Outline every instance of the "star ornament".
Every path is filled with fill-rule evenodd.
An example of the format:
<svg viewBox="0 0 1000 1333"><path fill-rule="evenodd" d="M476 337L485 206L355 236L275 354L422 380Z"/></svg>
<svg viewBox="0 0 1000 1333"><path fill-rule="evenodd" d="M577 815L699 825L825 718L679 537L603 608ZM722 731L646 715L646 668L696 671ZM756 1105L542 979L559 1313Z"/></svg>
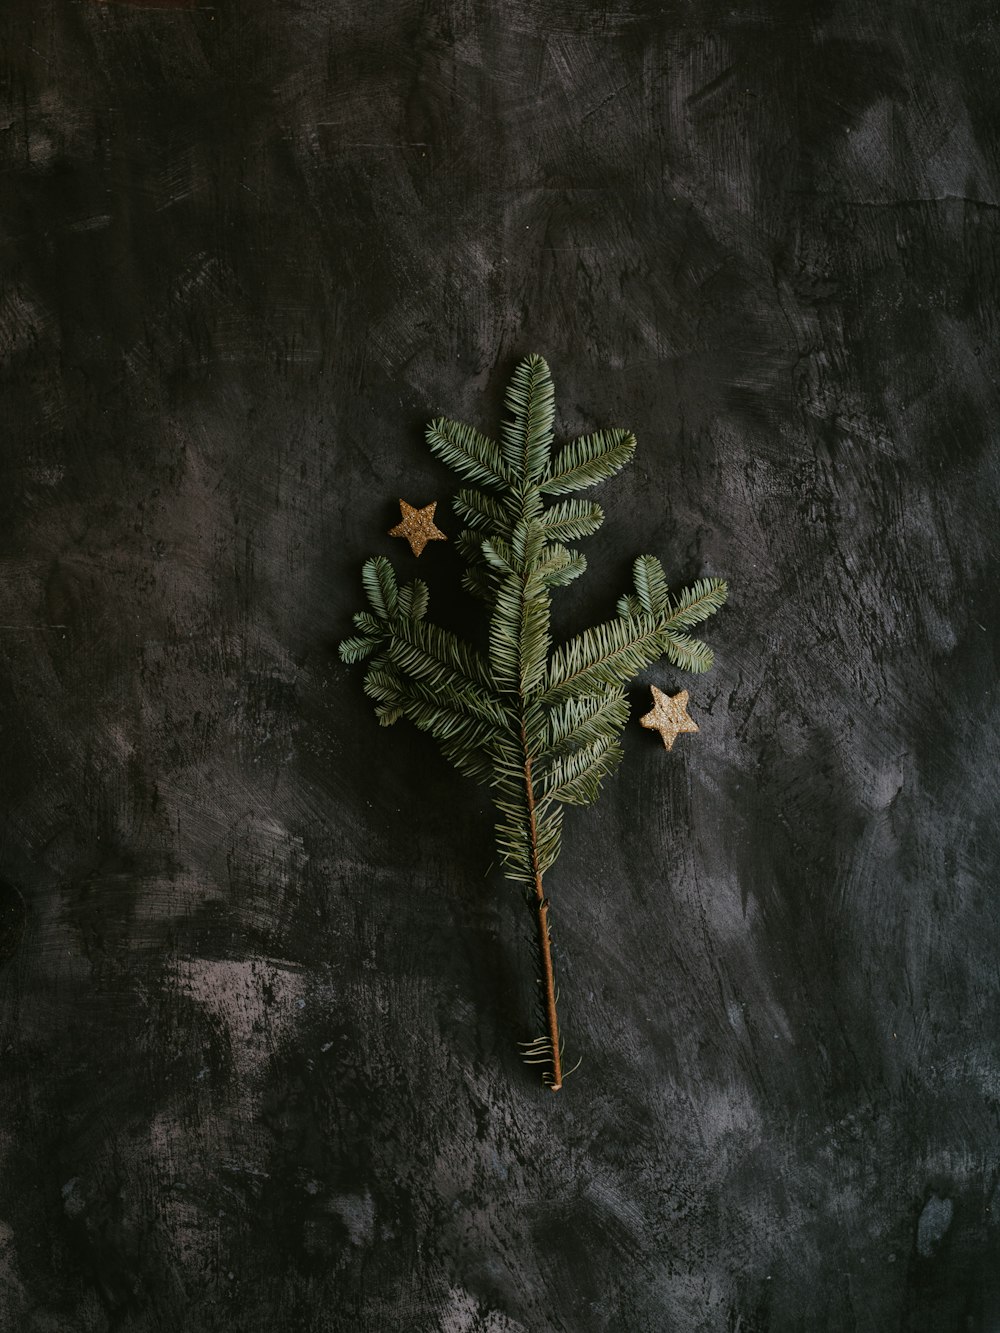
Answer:
<svg viewBox="0 0 1000 1333"><path fill-rule="evenodd" d="M419 557L430 540L447 540L447 536L436 527L433 520L437 501L422 508L415 508L400 498L399 502L402 516L401 522L389 530L389 535L406 538L414 555Z"/></svg>
<svg viewBox="0 0 1000 1333"><path fill-rule="evenodd" d="M651 686L654 705L653 709L639 720L644 728L659 731L666 749L670 751L677 736L682 733L695 733L700 729L687 713L688 691L682 691L672 697L666 695L655 686Z"/></svg>

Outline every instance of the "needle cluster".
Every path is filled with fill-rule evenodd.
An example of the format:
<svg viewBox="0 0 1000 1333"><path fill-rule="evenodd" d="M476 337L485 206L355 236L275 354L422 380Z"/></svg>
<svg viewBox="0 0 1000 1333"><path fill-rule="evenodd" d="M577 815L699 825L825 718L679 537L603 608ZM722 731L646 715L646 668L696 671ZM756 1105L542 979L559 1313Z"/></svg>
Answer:
<svg viewBox="0 0 1000 1333"><path fill-rule="evenodd" d="M553 439L554 391L548 366L540 356L529 356L517 366L505 397L506 418L496 442L467 425L442 418L431 421L426 434L431 451L468 483L454 498L453 508L466 525L457 543L467 565L463 584L489 605L488 654L427 621L428 589L419 579L399 587L390 561L378 556L366 562L361 575L370 608L353 617L358 633L339 645L344 662L369 661L364 687L383 726L405 718L432 736L461 773L490 785L498 814L497 843L508 877L533 886L539 911L543 961L551 972L542 878L559 856L564 806L591 804L623 755L619 739L629 715L625 689L633 677L663 656L682 670L702 673L712 665L712 650L688 632L724 604L728 588L723 580L707 578L673 597L657 557L640 555L633 565L634 588L619 599L616 616L554 647L550 627L551 593L584 573L586 557L569 544L593 535L605 519L601 507L587 498L565 498L611 478L632 459L637 442L628 430L597 431L557 448ZM561 1063L553 997L549 1010L550 1086L561 1085Z"/></svg>

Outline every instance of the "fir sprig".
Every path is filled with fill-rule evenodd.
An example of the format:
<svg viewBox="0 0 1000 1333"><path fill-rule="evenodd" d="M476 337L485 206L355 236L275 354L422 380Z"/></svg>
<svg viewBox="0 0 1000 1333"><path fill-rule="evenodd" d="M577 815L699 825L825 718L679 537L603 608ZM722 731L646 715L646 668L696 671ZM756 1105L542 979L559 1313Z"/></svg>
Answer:
<svg viewBox="0 0 1000 1333"><path fill-rule="evenodd" d="M553 648L550 625L551 589L570 583L587 568L583 555L565 544L594 534L605 518L599 504L575 498L546 502L611 478L633 457L636 438L624 429L595 432L553 451L554 392L548 365L537 355L518 364L504 399L507 414L497 443L467 425L440 418L427 429L428 446L468 484L455 497L454 510L467 525L457 544L468 565L463 583L491 606L488 655L427 621L428 588L418 579L400 588L389 560L377 556L364 564L362 579L371 609L353 617L358 633L340 643L344 662L369 661L364 684L382 726L404 717L432 736L459 771L491 786L497 813L496 840L508 877L531 886L541 955L546 1034L528 1045L527 1059L546 1065L545 1080L554 1091L563 1086L563 1071L544 877L559 855L563 806L591 804L623 755L618 739L629 717L624 688L633 677L663 656L680 669L701 673L712 665L712 650L686 632L720 608L728 592L724 581L707 577L673 598L658 558L639 555L633 566L634 590L618 599L617 616Z"/></svg>

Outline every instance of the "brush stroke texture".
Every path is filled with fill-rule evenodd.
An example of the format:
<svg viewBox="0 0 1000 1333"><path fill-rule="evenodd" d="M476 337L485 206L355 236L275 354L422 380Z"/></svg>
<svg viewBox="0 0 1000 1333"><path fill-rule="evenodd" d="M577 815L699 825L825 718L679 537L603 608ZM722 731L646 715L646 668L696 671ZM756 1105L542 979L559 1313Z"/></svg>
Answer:
<svg viewBox="0 0 1000 1333"><path fill-rule="evenodd" d="M386 1333L939 1333L1000 1327L1000 1243L996 530L1000 201L996 21L989 7L766 0L751 3L284 3L173 7L7 0L0 15L2 86L0 625L4 735L0 876L29 908L0 977L0 1323L29 1333ZM712 630L718 665L701 683L654 672L661 689L688 688L700 732L671 753L633 725L624 765L597 809L570 821L553 895L565 1028L583 1068L555 1100L518 1064L516 1042L533 1035L530 917L490 868L489 802L453 776L418 733L380 732L332 645L348 630L360 560L378 546L414 573L406 548L386 537L401 493L458 530L419 428L437 412L488 424L515 358L535 349L554 367L563 437L614 424L637 432L638 463L599 495L609 514L588 574L561 598L559 634L611 612L634 550L657 550L675 574L729 576L734 595ZM443 542L418 567L455 629L475 622Z"/></svg>

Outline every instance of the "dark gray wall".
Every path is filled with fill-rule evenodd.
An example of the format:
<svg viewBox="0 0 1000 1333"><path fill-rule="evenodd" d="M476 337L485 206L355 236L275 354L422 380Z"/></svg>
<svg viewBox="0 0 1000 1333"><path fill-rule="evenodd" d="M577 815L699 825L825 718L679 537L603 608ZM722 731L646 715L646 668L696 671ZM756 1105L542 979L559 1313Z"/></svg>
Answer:
<svg viewBox="0 0 1000 1333"><path fill-rule="evenodd" d="M0 1034L0 1311L17 1333L340 1333L852 1333L995 1333L1000 1328L996 654L998 46L994 5L811 3L391 3L259 0L205 6L6 0L0 20L2 72L2 776ZM706 572L732 579L731 604L706 627L718 665L696 680L660 666L632 694L638 716L650 683L689 689L700 730L669 753L632 721L625 764L594 809L573 815L551 889L568 1056L583 1066L555 1098L518 1062L516 1042L535 1034L531 916L493 871L490 804L412 730L382 731L335 647L358 604L361 560L380 551L430 581L434 615L453 628L475 623L451 546L436 543L419 562L388 536L398 497L428 503L453 535L449 475L426 454L421 425L440 411L492 428L507 374L524 351L544 353L557 380L560 434L626 424L641 442L635 465L601 490L609 522L586 547L592 570L557 602L561 634L609 614L635 552L659 552L677 584Z"/></svg>

